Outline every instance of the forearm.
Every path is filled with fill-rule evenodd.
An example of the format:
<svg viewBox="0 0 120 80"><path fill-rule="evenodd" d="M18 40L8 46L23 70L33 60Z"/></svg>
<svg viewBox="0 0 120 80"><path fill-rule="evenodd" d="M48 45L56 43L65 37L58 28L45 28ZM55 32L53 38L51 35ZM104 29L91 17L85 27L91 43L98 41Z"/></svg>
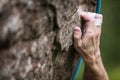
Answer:
<svg viewBox="0 0 120 80"><path fill-rule="evenodd" d="M94 53L98 55L93 56L95 57L89 58L83 62L85 62L85 67L84 71L83 80L109 80L108 76L102 62L100 54L96 53ZM86 58L85 57L85 59L86 59Z"/></svg>

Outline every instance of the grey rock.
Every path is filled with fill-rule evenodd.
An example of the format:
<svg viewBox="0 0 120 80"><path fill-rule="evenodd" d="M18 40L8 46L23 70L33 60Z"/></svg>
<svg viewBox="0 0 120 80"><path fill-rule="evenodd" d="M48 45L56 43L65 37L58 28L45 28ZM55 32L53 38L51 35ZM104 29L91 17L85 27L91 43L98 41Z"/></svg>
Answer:
<svg viewBox="0 0 120 80"><path fill-rule="evenodd" d="M92 11L92 13L95 9L96 4L96 0L0 0L0 80L70 80L77 61L79 57L79 55L75 53L73 46L72 36L73 32L73 27L76 25L81 26L81 20L77 13L78 9L85 11Z"/></svg>

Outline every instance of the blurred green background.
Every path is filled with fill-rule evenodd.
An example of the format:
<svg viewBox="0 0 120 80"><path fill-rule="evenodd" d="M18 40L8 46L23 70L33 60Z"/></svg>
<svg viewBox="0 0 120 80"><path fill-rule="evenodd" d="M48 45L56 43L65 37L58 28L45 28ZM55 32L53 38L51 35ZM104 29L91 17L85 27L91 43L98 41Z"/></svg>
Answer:
<svg viewBox="0 0 120 80"><path fill-rule="evenodd" d="M102 29L101 45L101 52L103 60L103 62L110 78L110 80L120 80L120 0L102 0L102 2L101 13L102 13L104 17Z"/></svg>

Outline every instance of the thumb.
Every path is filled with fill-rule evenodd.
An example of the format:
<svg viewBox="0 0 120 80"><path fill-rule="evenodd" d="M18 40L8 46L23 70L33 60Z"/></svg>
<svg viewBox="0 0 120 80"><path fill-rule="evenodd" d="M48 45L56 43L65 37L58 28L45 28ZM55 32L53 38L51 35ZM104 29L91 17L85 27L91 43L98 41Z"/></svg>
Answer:
<svg viewBox="0 0 120 80"><path fill-rule="evenodd" d="M75 27L74 30L73 39L74 37L74 46L76 47L80 47L81 45L81 37L82 33L80 27Z"/></svg>

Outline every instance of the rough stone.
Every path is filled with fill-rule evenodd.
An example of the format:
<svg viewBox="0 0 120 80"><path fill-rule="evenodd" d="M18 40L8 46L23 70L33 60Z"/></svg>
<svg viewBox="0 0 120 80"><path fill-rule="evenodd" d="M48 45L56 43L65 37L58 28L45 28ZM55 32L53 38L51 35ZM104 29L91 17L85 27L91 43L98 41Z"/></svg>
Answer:
<svg viewBox="0 0 120 80"><path fill-rule="evenodd" d="M92 13L95 9L96 4L96 0L0 0L0 80L71 80L72 74L75 67L76 62L79 56L74 51L72 38L73 28L76 25L81 26L81 20L77 12L78 10L85 11L92 11Z"/></svg>

